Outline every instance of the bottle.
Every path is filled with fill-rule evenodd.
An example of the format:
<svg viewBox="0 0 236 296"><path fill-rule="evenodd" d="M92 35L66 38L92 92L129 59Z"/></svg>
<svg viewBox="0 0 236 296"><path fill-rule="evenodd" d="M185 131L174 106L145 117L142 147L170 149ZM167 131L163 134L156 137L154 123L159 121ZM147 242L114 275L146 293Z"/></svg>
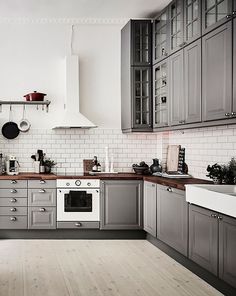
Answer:
<svg viewBox="0 0 236 296"><path fill-rule="evenodd" d="M93 163L92 171L95 172L99 171L98 170L98 165L97 156L94 156Z"/></svg>
<svg viewBox="0 0 236 296"><path fill-rule="evenodd" d="M99 162L97 165L97 171L100 172L101 172L101 164Z"/></svg>
<svg viewBox="0 0 236 296"><path fill-rule="evenodd" d="M0 157L0 175L2 175L4 170L3 169L3 156L1 152Z"/></svg>

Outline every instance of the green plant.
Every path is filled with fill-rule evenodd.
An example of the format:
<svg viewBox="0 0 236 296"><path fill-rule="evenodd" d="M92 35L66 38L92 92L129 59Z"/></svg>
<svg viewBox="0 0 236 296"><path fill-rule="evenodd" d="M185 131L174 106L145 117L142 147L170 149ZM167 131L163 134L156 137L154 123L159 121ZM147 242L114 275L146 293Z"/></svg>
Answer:
<svg viewBox="0 0 236 296"><path fill-rule="evenodd" d="M223 171L224 171L223 175L223 179L224 183L229 184L235 184L236 178L236 161L234 157L232 158L231 159L228 164L223 167Z"/></svg>
<svg viewBox="0 0 236 296"><path fill-rule="evenodd" d="M224 174L224 170L223 166L220 165L216 163L212 166L208 165L207 170L208 174L206 176L211 178L212 179L217 178L221 180L223 179Z"/></svg>
<svg viewBox="0 0 236 296"><path fill-rule="evenodd" d="M55 166L56 166L57 163L49 158L44 161L44 166L50 167L51 168Z"/></svg>

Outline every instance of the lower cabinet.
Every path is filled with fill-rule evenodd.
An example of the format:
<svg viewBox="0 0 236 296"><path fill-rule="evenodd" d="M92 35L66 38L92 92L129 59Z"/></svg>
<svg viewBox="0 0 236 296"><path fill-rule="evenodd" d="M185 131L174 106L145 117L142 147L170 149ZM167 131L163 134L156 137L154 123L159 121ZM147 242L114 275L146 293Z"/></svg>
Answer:
<svg viewBox="0 0 236 296"><path fill-rule="evenodd" d="M186 256L188 251L188 204L185 199L185 193L184 191L169 187L157 185L157 238L164 242L179 252Z"/></svg>
<svg viewBox="0 0 236 296"><path fill-rule="evenodd" d="M143 212L144 230L151 235L156 237L156 223L157 219L156 210L157 210L156 206L157 198L156 194L157 186L155 183L147 182L145 180L144 185L144 199Z"/></svg>
<svg viewBox="0 0 236 296"><path fill-rule="evenodd" d="M28 225L29 229L55 229L56 227L56 207L29 207L28 220Z"/></svg>
<svg viewBox="0 0 236 296"><path fill-rule="evenodd" d="M130 181L121 181L123 180L112 181L110 180L101 182L101 227L99 228L106 230L119 230L138 229L142 229L142 202L142 181L138 181L134 180Z"/></svg>
<svg viewBox="0 0 236 296"><path fill-rule="evenodd" d="M236 219L210 210L193 205L190 205L189 210L189 258L201 266L214 274L232 286L236 288L236 258L235 254L236 246Z"/></svg>

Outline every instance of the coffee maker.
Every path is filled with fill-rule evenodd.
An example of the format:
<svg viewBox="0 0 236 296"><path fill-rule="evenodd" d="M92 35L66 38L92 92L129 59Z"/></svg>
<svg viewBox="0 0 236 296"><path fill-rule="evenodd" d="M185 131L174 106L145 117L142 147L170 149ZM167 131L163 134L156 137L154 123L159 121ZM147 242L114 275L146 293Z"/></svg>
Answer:
<svg viewBox="0 0 236 296"><path fill-rule="evenodd" d="M7 175L18 175L19 173L19 163L15 156L13 155L8 155L5 160L6 172Z"/></svg>

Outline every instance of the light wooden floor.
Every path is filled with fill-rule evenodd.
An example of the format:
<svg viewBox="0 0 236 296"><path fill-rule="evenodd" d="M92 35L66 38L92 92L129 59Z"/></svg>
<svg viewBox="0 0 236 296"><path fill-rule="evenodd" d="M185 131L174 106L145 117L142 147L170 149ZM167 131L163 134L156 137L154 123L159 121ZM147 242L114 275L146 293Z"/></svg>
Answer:
<svg viewBox="0 0 236 296"><path fill-rule="evenodd" d="M198 296L211 295L222 295L206 283L145 240L23 240L0 240L0 296L92 296L96 295L103 296L112 296L116 295L123 296L157 296L194 295Z"/></svg>

